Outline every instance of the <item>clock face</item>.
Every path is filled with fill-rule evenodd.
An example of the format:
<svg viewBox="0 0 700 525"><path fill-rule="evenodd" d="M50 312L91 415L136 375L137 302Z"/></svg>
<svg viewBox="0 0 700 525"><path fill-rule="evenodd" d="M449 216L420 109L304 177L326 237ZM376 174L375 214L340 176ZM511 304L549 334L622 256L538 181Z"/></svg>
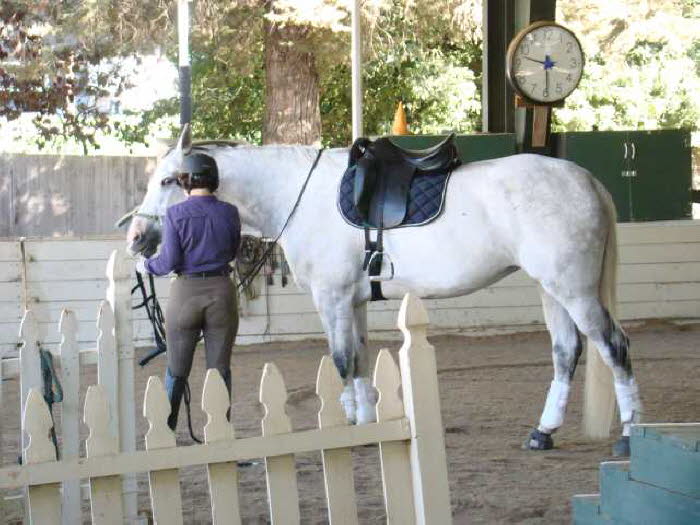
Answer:
<svg viewBox="0 0 700 525"><path fill-rule="evenodd" d="M512 41L507 54L507 70L512 87L523 97L532 101L545 104L558 102L564 99L577 87L583 71L584 57L580 44L574 34L566 28L549 22L535 24L525 29Z"/></svg>

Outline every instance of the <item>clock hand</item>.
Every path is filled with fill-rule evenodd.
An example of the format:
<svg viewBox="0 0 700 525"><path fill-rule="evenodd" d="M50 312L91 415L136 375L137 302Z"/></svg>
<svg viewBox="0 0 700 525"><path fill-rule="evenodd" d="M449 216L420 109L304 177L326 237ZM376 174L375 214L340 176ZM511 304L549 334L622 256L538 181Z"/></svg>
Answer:
<svg viewBox="0 0 700 525"><path fill-rule="evenodd" d="M542 61L531 58L527 56L523 56L523 58L524 58L531 61L539 63L544 65L545 63L545 61Z"/></svg>

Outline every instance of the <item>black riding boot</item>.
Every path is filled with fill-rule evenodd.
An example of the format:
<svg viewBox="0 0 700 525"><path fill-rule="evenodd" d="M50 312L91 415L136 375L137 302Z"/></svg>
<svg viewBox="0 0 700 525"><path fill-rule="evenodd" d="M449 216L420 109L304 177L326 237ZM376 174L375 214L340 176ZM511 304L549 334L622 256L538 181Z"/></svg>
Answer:
<svg viewBox="0 0 700 525"><path fill-rule="evenodd" d="M171 375L170 370L166 369L165 385L168 398L170 402L171 410L167 423L171 430L175 431L177 424L178 416L181 403L183 397L187 386L187 378Z"/></svg>
<svg viewBox="0 0 700 525"><path fill-rule="evenodd" d="M221 375L223 379L228 392L229 400L230 405L231 394L231 374L230 369L226 369L223 371L219 370ZM231 410L229 405L226 414L227 419L230 423L230 412Z"/></svg>

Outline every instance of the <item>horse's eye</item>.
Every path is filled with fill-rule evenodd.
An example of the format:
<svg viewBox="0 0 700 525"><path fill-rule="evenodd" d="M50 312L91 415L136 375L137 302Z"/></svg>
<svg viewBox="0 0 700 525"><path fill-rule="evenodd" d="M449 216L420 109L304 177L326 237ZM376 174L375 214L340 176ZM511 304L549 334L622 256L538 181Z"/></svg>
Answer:
<svg viewBox="0 0 700 525"><path fill-rule="evenodd" d="M164 186L169 185L173 183L177 183L177 178L173 176L171 176L163 179L162 178L161 185Z"/></svg>

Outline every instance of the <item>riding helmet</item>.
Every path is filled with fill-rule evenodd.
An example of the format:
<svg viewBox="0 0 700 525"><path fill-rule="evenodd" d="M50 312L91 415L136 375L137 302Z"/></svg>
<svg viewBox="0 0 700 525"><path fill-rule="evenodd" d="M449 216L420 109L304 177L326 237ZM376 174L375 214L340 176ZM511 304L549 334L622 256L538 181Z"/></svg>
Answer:
<svg viewBox="0 0 700 525"><path fill-rule="evenodd" d="M189 191L194 188L207 188L215 192L219 185L219 178L217 165L215 160L209 155L202 153L191 153L184 156L181 167L179 179L184 188Z"/></svg>

